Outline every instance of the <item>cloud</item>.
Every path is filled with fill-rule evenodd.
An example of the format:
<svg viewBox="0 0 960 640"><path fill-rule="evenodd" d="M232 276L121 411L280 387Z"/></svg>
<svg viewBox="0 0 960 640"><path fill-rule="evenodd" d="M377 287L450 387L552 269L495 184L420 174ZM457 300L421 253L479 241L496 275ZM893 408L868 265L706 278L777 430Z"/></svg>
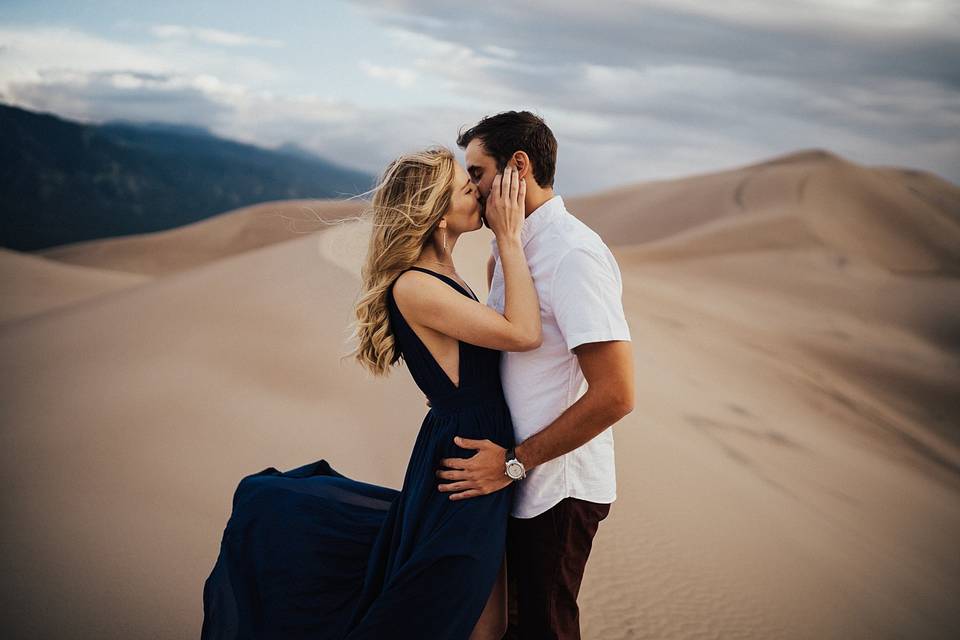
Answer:
<svg viewBox="0 0 960 640"><path fill-rule="evenodd" d="M399 67L389 67L372 64L366 61L360 61L359 64L364 73L373 78L386 80L400 87L407 88L411 86L415 83L417 76L416 72L410 69Z"/></svg>
<svg viewBox="0 0 960 640"><path fill-rule="evenodd" d="M20 30L0 29L0 101L93 124L117 118L199 125L225 137L270 147L292 141L335 161L378 174L395 155L431 144L454 145L456 129L468 119L468 114L439 106L406 109L331 99L315 93L289 95L265 89L261 77L282 74L264 62L197 49L184 42L132 46L72 29L52 28L28 28ZM395 68L385 71L392 81L406 82L417 72Z"/></svg>
<svg viewBox="0 0 960 640"><path fill-rule="evenodd" d="M132 44L94 35L74 28L54 27L0 27L0 89L11 82L39 80L39 72L53 70L88 71L127 70L185 75L212 75L230 83L264 87L289 76L288 72L259 58L232 50L197 46L193 40L162 40Z"/></svg>
<svg viewBox="0 0 960 640"><path fill-rule="evenodd" d="M460 7L436 0L357 1L408 53L421 73L444 78L451 92L477 101L476 116L496 110L526 107L544 114L562 143L557 182L579 189L619 182L727 167L799 148L822 146L861 162L901 163L934 170L956 180L960 176L960 13L951 2L915 0L886 2L805 0L783 3L742 0L720 3L673 0L585 4L568 0L535 0L522 4L493 1L465 19ZM574 165L603 168L564 174L565 159L574 156Z"/></svg>
<svg viewBox="0 0 960 640"><path fill-rule="evenodd" d="M227 95L239 91L236 87L229 87L210 76L189 76L160 73L150 73L133 70L91 71L41 70L36 80L31 82L13 82L5 88L4 98L12 103L86 122L100 122L112 119L122 119L170 122L210 127L215 125L229 110Z"/></svg>
<svg viewBox="0 0 960 640"><path fill-rule="evenodd" d="M818 0L797 0L774 11L768 3L740 0L710 4L685 0L583 5L565 0L507 4L464 16L462 8L433 0L360 3L373 24L369 31L396 55L385 63L374 58L344 61L345 77L376 78L384 93L376 99L332 99L325 89L308 91L309 82L239 46L211 42L187 27L167 25L166 35L133 46L71 29L0 29L0 98L92 121L115 117L197 123L225 136L271 147L290 140L337 161L377 173L398 153L432 144L455 146L456 131L486 115L509 109L529 109L544 115L560 141L557 183L560 192L574 194L644 180L720 169L803 148L824 147L858 162L923 167L960 182L960 47L956 12L943 2L875 3L847 0L829 6ZM389 96L409 96L413 86L423 95L419 106L396 106ZM300 94L276 89L280 77L286 87L305 87Z"/></svg>
<svg viewBox="0 0 960 640"><path fill-rule="evenodd" d="M122 60L125 68L143 71L158 71L170 68L164 57L143 48L94 36L75 29L55 27L42 27L22 28L0 27L0 83L5 84L14 81L36 79L43 70L68 68L74 71L94 71L115 65Z"/></svg>
<svg viewBox="0 0 960 640"><path fill-rule="evenodd" d="M676 2L582 3L569 0L532 0L521 5L494 1L465 19L460 7L436 0L378 2L370 0L356 3L365 6L371 17L382 24L451 44L481 55L492 47L516 51L515 58L535 67L554 67L577 63L639 67L666 64L708 65L781 78L850 78L852 73L913 76L958 83L960 71L955 61L960 57L960 15L949 2L829 3L809 0L786 3L751 2L705 3L686 0Z"/></svg>
<svg viewBox="0 0 960 640"><path fill-rule="evenodd" d="M256 46L279 47L284 45L280 40L264 38L209 28L168 24L150 26L150 32L158 38L180 40L193 40L204 43L230 47L237 46Z"/></svg>

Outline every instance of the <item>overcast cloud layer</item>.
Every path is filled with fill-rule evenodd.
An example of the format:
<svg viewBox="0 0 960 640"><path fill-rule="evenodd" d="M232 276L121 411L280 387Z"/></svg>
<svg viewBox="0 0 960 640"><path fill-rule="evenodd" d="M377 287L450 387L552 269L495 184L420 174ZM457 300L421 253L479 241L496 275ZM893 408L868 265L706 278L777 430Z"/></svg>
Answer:
<svg viewBox="0 0 960 640"><path fill-rule="evenodd" d="M324 46L324 33L305 39L292 23L310 19L293 10L280 10L277 24L254 21L242 29L208 19L201 24L151 22L148 16L108 17L104 30L68 24L0 23L0 100L88 121L122 118L181 122L205 126L222 135L271 146L292 140L333 160L377 173L397 153L436 142L454 147L457 129L489 113L524 107L544 115L560 141L557 190L571 195L639 181L725 168L800 149L822 147L862 163L922 167L960 183L960 11L954 2L690 2L535 2L470 5L437 1L333 3L348 20L341 35L357 47Z"/></svg>

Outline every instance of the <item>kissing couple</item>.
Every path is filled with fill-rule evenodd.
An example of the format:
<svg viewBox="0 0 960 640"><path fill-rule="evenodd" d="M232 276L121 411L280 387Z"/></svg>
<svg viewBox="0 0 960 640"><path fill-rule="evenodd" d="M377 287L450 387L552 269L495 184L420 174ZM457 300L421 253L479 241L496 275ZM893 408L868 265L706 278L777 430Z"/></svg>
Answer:
<svg viewBox="0 0 960 640"><path fill-rule="evenodd" d="M580 639L577 597L594 537L617 495L612 425L634 409L634 373L629 330L623 309L621 271L601 237L568 211L553 187L558 143L543 119L525 110L491 115L460 134L456 144L465 150L465 169L449 148L433 147L398 157L387 166L374 189L371 207L372 229L355 309L355 361L377 376L386 374L402 360L429 406L413 446L400 491L344 476L323 459L282 473L273 466L240 479L214 567L204 584L202 639L423 640ZM452 257L458 238L485 225L494 233L486 271L489 294L483 303L459 274Z"/></svg>

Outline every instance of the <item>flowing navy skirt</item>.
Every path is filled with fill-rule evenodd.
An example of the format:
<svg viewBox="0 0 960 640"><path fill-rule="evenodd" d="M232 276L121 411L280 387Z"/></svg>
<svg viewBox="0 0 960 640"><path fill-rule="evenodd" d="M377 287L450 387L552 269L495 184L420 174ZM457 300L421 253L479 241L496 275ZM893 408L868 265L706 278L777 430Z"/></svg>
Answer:
<svg viewBox="0 0 960 640"><path fill-rule="evenodd" d="M203 640L270 638L326 640L393 639L467 639L482 612L503 561L507 520L513 495L513 484L492 494L454 501L436 487L443 481L434 475L443 457L469 457L476 453L453 444L453 436L491 440L506 448L515 444L507 406L499 394L460 406L430 409L421 426L400 491L348 478L322 459L283 473L272 467L243 478L234 492L232 513L223 534L219 556L203 587Z"/></svg>

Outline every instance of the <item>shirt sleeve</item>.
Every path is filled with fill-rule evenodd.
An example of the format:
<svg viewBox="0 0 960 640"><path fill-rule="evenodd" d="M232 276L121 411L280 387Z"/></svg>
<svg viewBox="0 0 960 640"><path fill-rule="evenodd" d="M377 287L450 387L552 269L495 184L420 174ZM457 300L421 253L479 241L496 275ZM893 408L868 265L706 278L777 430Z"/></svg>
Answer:
<svg viewBox="0 0 960 640"><path fill-rule="evenodd" d="M576 247L565 254L558 264L552 282L552 309L558 326L568 349L572 349L581 344L592 342L615 341L629 341L631 337L622 304L622 283L619 268L613 256L605 246L603 252L587 247Z"/></svg>

